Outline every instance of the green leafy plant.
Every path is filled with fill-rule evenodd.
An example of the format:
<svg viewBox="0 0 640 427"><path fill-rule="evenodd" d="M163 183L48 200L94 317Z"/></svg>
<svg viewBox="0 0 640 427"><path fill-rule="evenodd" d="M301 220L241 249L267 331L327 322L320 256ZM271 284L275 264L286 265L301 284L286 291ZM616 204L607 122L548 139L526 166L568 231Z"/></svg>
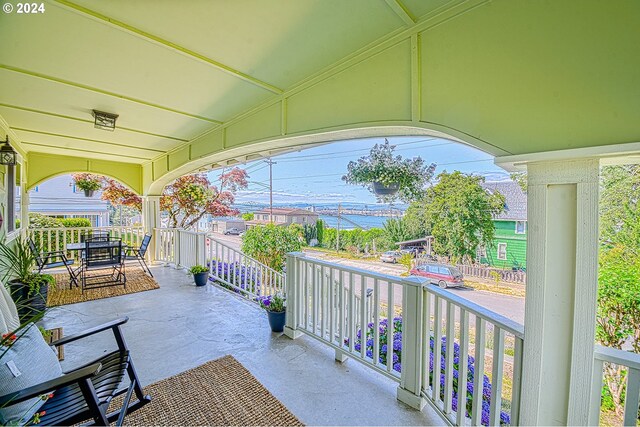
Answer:
<svg viewBox="0 0 640 427"><path fill-rule="evenodd" d="M189 273L194 275L197 274L204 273L209 271L209 268L201 265L194 265L189 269Z"/></svg>
<svg viewBox="0 0 640 427"><path fill-rule="evenodd" d="M246 221L249 221L254 220L255 214L251 212L247 212L249 213L243 213L241 216L242 219Z"/></svg>
<svg viewBox="0 0 640 427"><path fill-rule="evenodd" d="M98 190L102 188L104 178L101 176L88 173L77 173L71 175L77 188L84 191L94 191Z"/></svg>
<svg viewBox="0 0 640 427"><path fill-rule="evenodd" d="M362 185L373 192L373 183L379 183L386 186L393 185L398 185L399 189L396 194L387 196L378 196L379 200L392 201L398 198L407 203L422 198L427 184L433 176L436 167L434 163L428 164L421 158L404 159L400 156L394 155L395 146L391 145L386 138L384 144L376 144L370 151L369 156L364 156L357 160L349 162L346 175L341 178L348 184Z"/></svg>
<svg viewBox="0 0 640 427"><path fill-rule="evenodd" d="M401 264L404 268L405 266L406 270L403 274L404 275L409 275L409 273L412 267L413 262L413 258L411 254L407 253L405 253L399 258L398 263Z"/></svg>
<svg viewBox="0 0 640 427"><path fill-rule="evenodd" d="M242 251L249 256L277 271L282 271L284 266L286 253L301 250L301 242L298 235L289 229L284 227L279 227L273 224L268 224L264 226L258 226L249 228L245 233L242 240Z"/></svg>

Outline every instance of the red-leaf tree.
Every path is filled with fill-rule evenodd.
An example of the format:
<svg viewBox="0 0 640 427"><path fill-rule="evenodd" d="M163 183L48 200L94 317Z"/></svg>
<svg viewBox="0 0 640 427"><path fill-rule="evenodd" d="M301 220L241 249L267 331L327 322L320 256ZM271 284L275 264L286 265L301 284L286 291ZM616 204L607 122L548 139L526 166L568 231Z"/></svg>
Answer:
<svg viewBox="0 0 640 427"><path fill-rule="evenodd" d="M110 202L113 206L117 206L121 205L133 208L141 212L142 198L117 181L109 178L104 178L101 198Z"/></svg>
<svg viewBox="0 0 640 427"><path fill-rule="evenodd" d="M169 214L169 226L173 228L189 228L196 224L206 213L215 216L222 216L235 215L239 212L231 207L235 199L235 194L238 190L247 188L248 184L247 180L248 176L246 172L238 168L234 168L227 172L223 172L219 177L219 182L218 186L212 184L205 174L200 173L182 176L166 187L160 201L161 209ZM113 206L124 205L141 210L141 198L118 182L110 179L105 179L102 198L109 201Z"/></svg>

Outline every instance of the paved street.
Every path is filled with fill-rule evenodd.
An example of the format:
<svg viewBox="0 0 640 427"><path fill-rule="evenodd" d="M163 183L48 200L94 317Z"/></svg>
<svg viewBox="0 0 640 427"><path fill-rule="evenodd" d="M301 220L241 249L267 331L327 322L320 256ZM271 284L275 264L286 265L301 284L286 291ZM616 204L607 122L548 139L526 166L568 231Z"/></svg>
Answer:
<svg viewBox="0 0 640 427"><path fill-rule="evenodd" d="M448 290L459 296L504 316L519 323L524 324L524 319L525 299L491 292L474 290L469 288L452 288ZM311 257L322 259L342 265L372 270L384 274L395 275L397 276L404 271L404 267L397 265L387 264L377 261L370 261L352 260L334 257L319 251L308 250L304 252ZM215 238L239 250L240 248L240 238L237 236L226 236L221 234L215 233ZM395 297L396 302L400 300L400 298Z"/></svg>

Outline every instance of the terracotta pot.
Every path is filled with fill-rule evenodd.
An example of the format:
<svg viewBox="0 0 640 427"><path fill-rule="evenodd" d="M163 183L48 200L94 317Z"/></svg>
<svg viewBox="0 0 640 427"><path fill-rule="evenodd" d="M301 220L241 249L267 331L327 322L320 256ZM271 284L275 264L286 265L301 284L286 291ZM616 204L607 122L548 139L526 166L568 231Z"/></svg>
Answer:
<svg viewBox="0 0 640 427"><path fill-rule="evenodd" d="M386 185L380 182L373 182L373 188L376 195L388 196L393 195L397 193L399 189L399 183L393 183Z"/></svg>

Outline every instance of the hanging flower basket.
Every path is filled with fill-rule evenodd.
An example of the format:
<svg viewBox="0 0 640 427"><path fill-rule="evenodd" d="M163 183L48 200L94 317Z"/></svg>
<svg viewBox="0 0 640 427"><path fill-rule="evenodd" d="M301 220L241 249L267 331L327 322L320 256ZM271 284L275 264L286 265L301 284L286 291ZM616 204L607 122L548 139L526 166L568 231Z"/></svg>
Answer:
<svg viewBox="0 0 640 427"><path fill-rule="evenodd" d="M373 189L375 194L379 196L391 196L395 195L398 191L400 187L398 183L391 183L387 185L383 183L379 182L373 182Z"/></svg>
<svg viewBox="0 0 640 427"><path fill-rule="evenodd" d="M96 175L88 173L77 173L72 175L76 188L79 190L85 191L84 192L85 197L93 197L95 191L100 190L102 186L103 177Z"/></svg>
<svg viewBox="0 0 640 427"><path fill-rule="evenodd" d="M364 186L377 196L380 201L391 202L396 199L409 203L422 197L428 182L432 178L436 165L427 163L419 157L404 159L400 156L394 155L395 146L391 145L385 138L385 144L376 144L371 150L368 156L361 157L356 161L349 162L346 175L342 178L346 183Z"/></svg>

